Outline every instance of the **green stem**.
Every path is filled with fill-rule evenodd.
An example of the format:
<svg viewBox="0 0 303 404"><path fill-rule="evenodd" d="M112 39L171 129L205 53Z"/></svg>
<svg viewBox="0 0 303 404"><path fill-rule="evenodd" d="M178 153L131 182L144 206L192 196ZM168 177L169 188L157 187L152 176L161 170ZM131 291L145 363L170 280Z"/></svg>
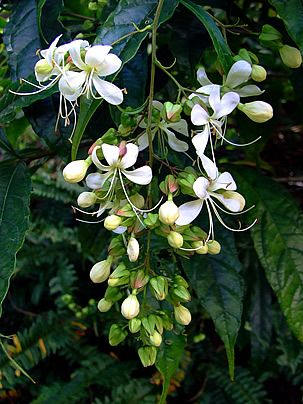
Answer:
<svg viewBox="0 0 303 404"><path fill-rule="evenodd" d="M110 45L113 46L125 39L133 35L138 33L142 33L146 31L151 29L152 27L151 25L147 25L147 26L141 29L135 26L135 31L133 31L119 38Z"/></svg>

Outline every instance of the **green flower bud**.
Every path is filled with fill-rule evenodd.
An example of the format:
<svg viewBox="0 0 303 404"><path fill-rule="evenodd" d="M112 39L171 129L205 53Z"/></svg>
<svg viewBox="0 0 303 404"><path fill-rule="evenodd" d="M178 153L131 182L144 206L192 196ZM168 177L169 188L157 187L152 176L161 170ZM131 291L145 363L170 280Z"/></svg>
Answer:
<svg viewBox="0 0 303 404"><path fill-rule="evenodd" d="M117 227L119 227L122 221L122 218L118 216L114 215L111 215L106 217L104 222L104 226L106 229L111 231L117 229Z"/></svg>
<svg viewBox="0 0 303 404"><path fill-rule="evenodd" d="M160 301L164 300L168 292L168 283L167 278L166 278L163 276L156 276L158 277L153 277L150 281L150 285L152 289L152 291L157 300L161 300Z"/></svg>
<svg viewBox="0 0 303 404"><path fill-rule="evenodd" d="M272 118L273 114L273 110L270 104L267 103L262 101L254 101L245 104L241 104L241 102L238 106L238 109L242 111L244 113L253 121L259 123L263 123L267 121Z"/></svg>
<svg viewBox="0 0 303 404"><path fill-rule="evenodd" d="M156 347L159 347L160 346L162 342L162 338L161 334L156 331L154 331L154 333L150 335L149 339L151 344Z"/></svg>
<svg viewBox="0 0 303 404"><path fill-rule="evenodd" d="M95 283L101 283L108 279L108 278L110 274L111 262L112 262L111 257L110 259L104 260L97 263L93 266L90 272L90 279Z"/></svg>
<svg viewBox="0 0 303 404"><path fill-rule="evenodd" d="M208 245L206 244L202 241L196 241L192 243L192 247L195 248L200 248L194 252L198 253L196 254L202 254L200 255L207 254L208 250Z"/></svg>
<svg viewBox="0 0 303 404"><path fill-rule="evenodd" d="M178 208L173 201L167 201L159 207L159 220L163 223L169 225L173 225L178 218L179 216L179 210Z"/></svg>
<svg viewBox="0 0 303 404"><path fill-rule="evenodd" d="M263 41L279 41L282 37L281 33L275 29L275 28L268 24L266 24L262 27L262 31L259 37L260 40Z"/></svg>
<svg viewBox="0 0 303 404"><path fill-rule="evenodd" d="M90 162L86 160L76 160L71 162L64 168L63 172L63 176L66 182L72 183L76 183L82 181L85 176L87 172L88 167L90 166Z"/></svg>
<svg viewBox="0 0 303 404"><path fill-rule="evenodd" d="M157 349L153 346L146 346L138 349L138 354L142 363L143 366L146 367L151 366L155 363L157 354Z"/></svg>
<svg viewBox="0 0 303 404"><path fill-rule="evenodd" d="M155 330L156 322L156 316L152 314L149 315L149 316L142 318L142 324L145 329L149 334L153 334Z"/></svg>
<svg viewBox="0 0 303 404"><path fill-rule="evenodd" d="M136 238L132 237L129 240L127 247L127 254L130 262L134 262L138 260L140 249L139 243L138 242Z"/></svg>
<svg viewBox="0 0 303 404"><path fill-rule="evenodd" d="M134 295L129 295L123 302L121 306L121 312L124 318L125 317L127 319L131 319L135 317L139 314L140 309L140 305L138 300L136 296Z"/></svg>
<svg viewBox="0 0 303 404"><path fill-rule="evenodd" d="M167 239L170 246L174 248L178 248L182 247L183 243L183 239L182 235L174 231L171 231L168 236Z"/></svg>
<svg viewBox="0 0 303 404"><path fill-rule="evenodd" d="M47 59L40 59L36 64L34 69L37 80L37 81L42 82L48 80L51 75L52 69L53 71L53 66L48 64L49 63L45 60Z"/></svg>
<svg viewBox="0 0 303 404"><path fill-rule="evenodd" d="M141 270L137 271L133 271L130 276L130 285L132 289L139 289L143 287L147 284L149 280L149 276L146 274L144 270Z"/></svg>
<svg viewBox="0 0 303 404"><path fill-rule="evenodd" d="M280 55L282 60L285 65L291 68L297 68L301 66L302 62L302 57L301 52L297 48L287 45L283 45L279 50Z"/></svg>
<svg viewBox="0 0 303 404"><path fill-rule="evenodd" d="M116 286L120 286L128 283L129 281L130 271L126 269L125 265L123 264L119 264L109 277L108 281L108 285L112 287Z"/></svg>
<svg viewBox="0 0 303 404"><path fill-rule="evenodd" d="M116 346L120 344L126 337L127 335L127 331L122 329L122 327L117 324L113 324L110 329L109 336L109 344L112 346Z"/></svg>
<svg viewBox="0 0 303 404"><path fill-rule="evenodd" d="M183 302L188 302L191 300L191 296L187 289L183 286L181 285L179 286L178 286L173 289L173 293L176 298L177 296L177 299Z"/></svg>
<svg viewBox="0 0 303 404"><path fill-rule="evenodd" d="M207 244L208 248L208 253L212 255L216 255L220 253L221 249L221 247L220 243L215 240L211 241L210 240Z"/></svg>
<svg viewBox="0 0 303 404"><path fill-rule="evenodd" d="M144 207L145 201L144 197L138 193L136 193L130 197L131 202L138 208L141 209Z"/></svg>
<svg viewBox="0 0 303 404"><path fill-rule="evenodd" d="M129 322L128 324L130 332L133 333L138 333L136 332L140 331L141 325L141 320L137 318L132 318Z"/></svg>
<svg viewBox="0 0 303 404"><path fill-rule="evenodd" d="M187 325L190 323L191 319L191 314L189 310L185 307L180 304L180 305L174 307L174 313L175 319L179 324L183 325Z"/></svg>
<svg viewBox="0 0 303 404"><path fill-rule="evenodd" d="M178 286L182 286L186 288L190 287L189 286L188 282L180 275L176 275L174 278L174 283L178 285Z"/></svg>
<svg viewBox="0 0 303 404"><path fill-rule="evenodd" d="M104 298L109 301L114 302L112 303L116 302L121 299L123 295L122 294L119 287L114 287L108 286L105 293Z"/></svg>
<svg viewBox="0 0 303 404"><path fill-rule="evenodd" d="M92 192L82 192L78 197L77 202L78 206L79 206L82 208L87 208L95 204L97 199L96 195Z"/></svg>
<svg viewBox="0 0 303 404"><path fill-rule="evenodd" d="M267 72L266 72L265 68L259 65L253 64L252 66L252 70L251 77L254 81L259 82L261 82L265 80L267 76Z"/></svg>
<svg viewBox="0 0 303 404"><path fill-rule="evenodd" d="M109 301L104 298L102 299L98 302L98 306L97 306L99 311L102 312L106 312L110 310L113 304L113 302Z"/></svg>
<svg viewBox="0 0 303 404"><path fill-rule="evenodd" d="M164 117L167 121L172 122L177 122L181 120L181 118L182 106L178 104L173 104L170 102L165 102L164 105L164 109L166 116Z"/></svg>

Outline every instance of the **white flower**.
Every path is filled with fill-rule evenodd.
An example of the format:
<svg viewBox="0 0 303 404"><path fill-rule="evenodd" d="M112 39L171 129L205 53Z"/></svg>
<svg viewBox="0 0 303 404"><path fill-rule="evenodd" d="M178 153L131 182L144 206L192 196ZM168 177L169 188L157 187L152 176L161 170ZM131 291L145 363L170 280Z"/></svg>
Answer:
<svg viewBox="0 0 303 404"><path fill-rule="evenodd" d="M139 256L140 248L139 244L136 238L132 236L133 237L130 237L127 247L127 254L130 262L135 262L137 261Z"/></svg>
<svg viewBox="0 0 303 404"><path fill-rule="evenodd" d="M104 98L109 104L117 105L123 102L123 91L113 84L102 79L99 77L105 77L118 71L122 65L122 61L115 55L110 52L111 46L103 45L96 45L87 49L84 57L84 61L82 60L81 51L82 47L80 42L74 41L70 47L69 52L73 63L81 72L71 71L67 71L64 76L62 76L59 82L59 90L67 99L72 101L79 97L80 95L85 94L94 98ZM99 96L95 95L94 90L99 94Z"/></svg>
<svg viewBox="0 0 303 404"><path fill-rule="evenodd" d="M179 210L176 204L172 201L169 200L160 206L159 211L159 220L163 223L168 225L172 225L176 222L175 221L179 216Z"/></svg>
<svg viewBox="0 0 303 404"><path fill-rule="evenodd" d="M71 162L63 169L63 176L66 182L72 183L76 183L81 181L84 178L89 167L91 162L86 160L75 160Z"/></svg>
<svg viewBox="0 0 303 404"><path fill-rule="evenodd" d="M168 146L175 151L180 152L184 152L188 150L188 145L186 142L179 140L176 136L173 131L174 131L188 137L188 128L186 120L182 119L177 122L168 122L164 119L161 119L158 123L153 122L151 126L152 128L152 134L153 140L157 132L161 136L163 136L163 131L167 137ZM148 136L147 132L143 132L145 133L139 137L138 141L139 151L143 150L148 147ZM161 113L164 107L162 103L158 101L153 101L153 107L157 109ZM143 121L141 121L138 127L146 128L147 124ZM161 144L161 142L158 143Z"/></svg>

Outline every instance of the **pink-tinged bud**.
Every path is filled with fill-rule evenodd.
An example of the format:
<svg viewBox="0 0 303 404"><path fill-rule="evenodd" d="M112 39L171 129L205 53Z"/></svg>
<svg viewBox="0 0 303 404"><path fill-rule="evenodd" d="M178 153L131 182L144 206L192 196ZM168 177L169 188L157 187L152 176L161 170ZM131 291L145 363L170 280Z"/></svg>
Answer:
<svg viewBox="0 0 303 404"><path fill-rule="evenodd" d="M127 142L123 141L119 144L118 148L119 146L119 156L122 158L127 152L126 143Z"/></svg>
<svg viewBox="0 0 303 404"><path fill-rule="evenodd" d="M158 347L161 345L162 341L162 337L160 333L156 331L154 331L154 333L150 335L150 339L149 337L150 342L153 346Z"/></svg>
<svg viewBox="0 0 303 404"><path fill-rule="evenodd" d="M130 277L130 285L132 289L139 289L143 287L147 284L149 280L149 276L145 273L145 271L141 269L141 270L136 271L132 271Z"/></svg>
<svg viewBox="0 0 303 404"><path fill-rule="evenodd" d="M113 302L109 301L104 298L100 300L97 307L100 312L106 312L110 310L113 304Z"/></svg>
<svg viewBox="0 0 303 404"><path fill-rule="evenodd" d="M168 121L172 122L176 122L180 121L181 117L182 107L180 104L173 104L170 102L165 102L164 104L164 108L166 115L167 122Z"/></svg>
<svg viewBox="0 0 303 404"><path fill-rule="evenodd" d="M114 215L109 215L111 216L106 217L104 222L104 226L107 230L111 231L116 229L121 224L122 220L122 218L118 216Z"/></svg>
<svg viewBox="0 0 303 404"><path fill-rule="evenodd" d="M167 201L159 207L159 220L163 223L169 225L173 225L178 218L179 216L179 210L178 208L173 201Z"/></svg>
<svg viewBox="0 0 303 404"><path fill-rule="evenodd" d="M203 243L202 241L196 241L192 243L192 247L195 248L200 248L195 251L198 254L202 254L200 255L207 254L208 250L208 245Z"/></svg>
<svg viewBox="0 0 303 404"><path fill-rule="evenodd" d="M182 235L174 231L171 231L168 236L167 239L170 246L174 248L178 248L182 247L183 243L183 239Z"/></svg>
<svg viewBox="0 0 303 404"><path fill-rule="evenodd" d="M280 55L282 60L285 65L291 68L296 68L300 67L302 63L302 59L301 52L296 48L288 45L284 45L279 49Z"/></svg>
<svg viewBox="0 0 303 404"><path fill-rule="evenodd" d="M78 197L77 202L78 206L79 206L82 208L87 208L95 204L97 199L96 195L92 192L82 192Z"/></svg>
<svg viewBox="0 0 303 404"><path fill-rule="evenodd" d="M130 262L134 262L138 260L140 249L139 244L136 238L132 237L129 240L127 247L127 254Z"/></svg>
<svg viewBox="0 0 303 404"><path fill-rule="evenodd" d="M245 114L253 121L259 123L263 123L267 121L272 118L273 114L273 110L271 105L265 102L261 101L254 101L245 104L241 104L241 102L238 106L238 109L242 111Z"/></svg>
<svg viewBox="0 0 303 404"><path fill-rule="evenodd" d="M76 183L82 181L85 176L87 172L87 170L90 165L90 163L85 160L76 160L71 162L64 168L63 172L63 176L66 182L72 183Z"/></svg>
<svg viewBox="0 0 303 404"><path fill-rule="evenodd" d="M90 272L90 279L95 283L101 283L108 279L109 275L110 275L111 259L107 259L99 262L95 264L92 268Z"/></svg>
<svg viewBox="0 0 303 404"><path fill-rule="evenodd" d="M188 325L191 321L191 314L189 310L185 307L180 304L180 305L174 307L174 313L175 319L179 324L184 325Z"/></svg>
<svg viewBox="0 0 303 404"><path fill-rule="evenodd" d="M134 295L129 295L123 302L121 306L121 312L124 318L129 319L129 320L135 317L139 314L140 309L140 305L136 296Z"/></svg>
<svg viewBox="0 0 303 404"><path fill-rule="evenodd" d="M259 82L261 82L265 80L267 76L267 73L264 67L259 65L253 64L252 67L251 77L254 81Z"/></svg>

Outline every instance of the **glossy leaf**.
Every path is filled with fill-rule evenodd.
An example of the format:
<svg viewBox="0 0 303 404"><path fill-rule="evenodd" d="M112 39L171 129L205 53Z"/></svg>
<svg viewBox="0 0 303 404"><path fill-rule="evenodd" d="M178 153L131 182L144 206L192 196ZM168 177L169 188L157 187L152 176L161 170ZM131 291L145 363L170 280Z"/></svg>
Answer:
<svg viewBox="0 0 303 404"><path fill-rule="evenodd" d="M202 23L208 32L210 36L219 59L223 67L225 73L228 72L233 62L231 51L227 43L223 37L221 32L212 18L204 9L203 6L198 5L189 0L181 0L181 4L188 8Z"/></svg>
<svg viewBox="0 0 303 404"><path fill-rule="evenodd" d="M28 227L29 217L29 201L31 189L30 177L26 165L22 162L8 161L0 162L0 249L1 253L0 274L0 316L1 314L1 305L6 295L9 285L10 280L15 268L16 258L16 254L22 246L24 241L25 233Z"/></svg>
<svg viewBox="0 0 303 404"><path fill-rule="evenodd" d="M275 7L279 16L283 19L286 28L290 36L298 46L303 53L303 38L302 34L303 20L303 4L301 0L270 0L269 2Z"/></svg>
<svg viewBox="0 0 303 404"><path fill-rule="evenodd" d="M222 243L222 249L220 254L216 255L196 255L187 260L183 260L183 265L192 286L195 291L200 302L203 307L208 313L214 322L217 332L225 345L229 366L230 379L234 380L234 347L241 321L242 311L243 289L243 282L240 273L241 269L241 265L238 259L233 234L219 227L216 231L216 240Z"/></svg>
<svg viewBox="0 0 303 404"><path fill-rule="evenodd" d="M254 203L257 207L249 213L250 218L258 217L258 224L253 227L251 232L257 254L266 273L267 279L276 294L281 307L290 328L299 340L303 341L303 234L302 227L303 223L302 216L295 202L284 188L258 171L246 168L239 170L233 170L241 191L245 196L248 206Z"/></svg>
<svg viewBox="0 0 303 404"><path fill-rule="evenodd" d="M157 355L156 366L160 372L163 378L163 385L162 394L160 399L159 404L164 404L167 395L171 379L174 374L178 368L184 352L185 342L185 337L182 335L177 335L172 332L167 332L165 335L165 341L162 345Z"/></svg>

